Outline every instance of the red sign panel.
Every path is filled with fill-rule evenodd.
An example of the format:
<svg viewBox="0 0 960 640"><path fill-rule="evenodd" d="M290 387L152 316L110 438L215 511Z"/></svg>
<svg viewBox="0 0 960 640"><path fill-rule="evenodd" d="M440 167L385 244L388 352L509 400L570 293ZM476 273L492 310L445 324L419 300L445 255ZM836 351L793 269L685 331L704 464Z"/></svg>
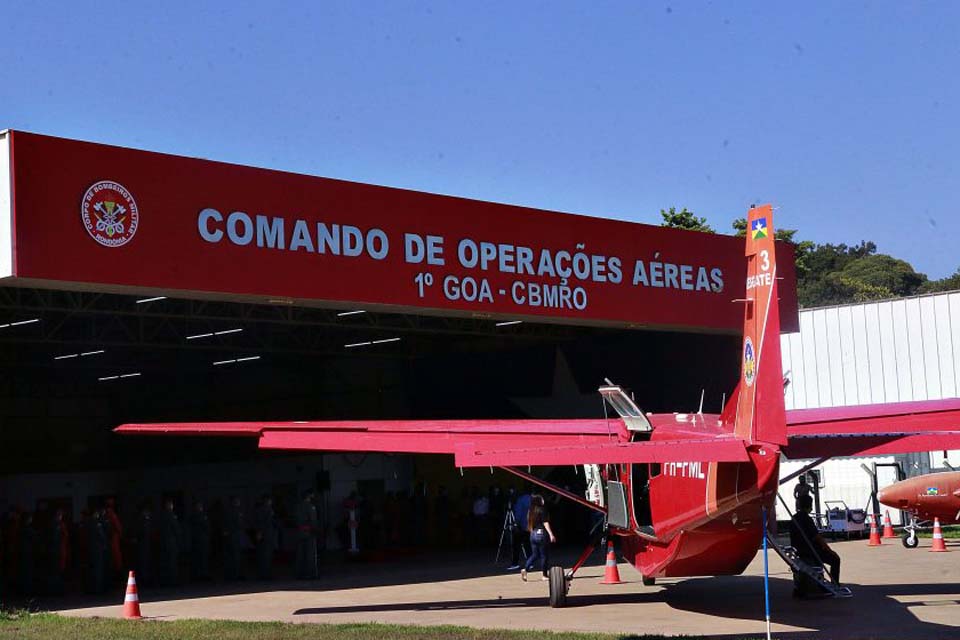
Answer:
<svg viewBox="0 0 960 640"><path fill-rule="evenodd" d="M743 239L489 203L14 132L10 134L13 214L13 273L16 279L42 280L96 289L127 287L176 295L228 294L263 301L279 299L347 307L484 314L499 318L538 317L573 322L606 322L629 325L741 331L743 308L732 300L745 297ZM785 327L796 326L796 301L792 254L786 244L778 250L783 279L781 306Z"/></svg>

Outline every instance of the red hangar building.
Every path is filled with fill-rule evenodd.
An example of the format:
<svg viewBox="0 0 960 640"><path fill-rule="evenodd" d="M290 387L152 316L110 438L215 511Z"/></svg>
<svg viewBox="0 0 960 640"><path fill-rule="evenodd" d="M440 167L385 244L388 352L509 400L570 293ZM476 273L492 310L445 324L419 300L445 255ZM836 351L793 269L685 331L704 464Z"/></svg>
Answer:
<svg viewBox="0 0 960 640"><path fill-rule="evenodd" d="M602 417L603 404L596 390L607 378L629 389L646 412L698 407L702 392L706 408L716 411L737 378L745 285L743 239L308 176L6 130L0 141L0 510L62 507L70 520L110 496L131 519L139 503L173 497L182 513L195 499L214 503L235 494L248 506L268 492L289 515L300 492L310 487L320 492L330 532L344 497L357 490L369 499L418 489L432 495L443 486L455 497L469 487L512 482L486 470L455 471L451 460L402 455L264 453L238 439L121 438L110 431L121 423L171 421L565 417ZM792 250L779 245L782 331L796 331L798 320Z"/></svg>

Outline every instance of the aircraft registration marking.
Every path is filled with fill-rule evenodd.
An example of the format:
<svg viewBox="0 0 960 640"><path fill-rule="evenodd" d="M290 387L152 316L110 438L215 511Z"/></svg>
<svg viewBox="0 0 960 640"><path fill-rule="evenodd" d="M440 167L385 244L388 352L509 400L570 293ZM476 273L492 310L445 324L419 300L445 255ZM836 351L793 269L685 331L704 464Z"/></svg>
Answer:
<svg viewBox="0 0 960 640"><path fill-rule="evenodd" d="M671 462L662 464L662 471L664 475L687 478L702 479L706 479L703 467L702 462Z"/></svg>

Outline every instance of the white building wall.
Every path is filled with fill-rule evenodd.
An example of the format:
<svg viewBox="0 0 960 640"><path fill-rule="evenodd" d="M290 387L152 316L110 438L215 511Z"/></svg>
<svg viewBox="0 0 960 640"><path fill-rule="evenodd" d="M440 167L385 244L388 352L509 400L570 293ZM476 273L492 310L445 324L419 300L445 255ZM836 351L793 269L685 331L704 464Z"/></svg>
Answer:
<svg viewBox="0 0 960 640"><path fill-rule="evenodd" d="M800 332L781 335L784 373L791 381L785 392L786 409L797 409L899 402L957 397L960 366L960 291L904 299L804 310L800 312ZM894 455L870 458L844 458L832 460L821 466L823 482L821 500L843 500L852 508L866 507L870 492L870 481L860 464L894 462ZM942 467L945 459L952 464L960 466L960 451L930 453L931 468ZM785 477L809 462L783 460L780 476ZM881 487L894 482L893 469L881 469L878 480ZM781 495L793 510L792 482L781 488ZM778 518L785 519L787 515L778 503ZM917 475L919 469L906 470L909 475ZM900 514L891 514L896 521Z"/></svg>

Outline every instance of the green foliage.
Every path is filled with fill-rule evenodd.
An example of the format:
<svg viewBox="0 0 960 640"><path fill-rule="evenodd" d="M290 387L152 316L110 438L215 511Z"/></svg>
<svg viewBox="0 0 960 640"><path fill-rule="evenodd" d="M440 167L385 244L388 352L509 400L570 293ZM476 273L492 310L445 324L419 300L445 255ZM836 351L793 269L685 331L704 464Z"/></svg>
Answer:
<svg viewBox="0 0 960 640"><path fill-rule="evenodd" d="M838 244L817 244L808 240L797 240L797 229L778 229L775 234L776 240L790 243L794 246L797 281L798 299L801 307L811 307L855 303L915 295L922 293L960 289L960 267L952 276L930 282L926 275L917 271L906 261L884 254L878 254L876 243L863 241L856 245ZM679 215L671 208L668 212L661 211L665 226L681 226L687 218L684 213L693 218L693 224L706 221L702 218L697 218L684 209ZM734 235L744 238L747 232L747 218L735 218L732 223Z"/></svg>
<svg viewBox="0 0 960 640"><path fill-rule="evenodd" d="M680 212L676 211L675 207L671 207L667 210L660 209L660 213L663 220L660 226L711 233L716 233L714 229L708 225L705 217L699 217L684 207Z"/></svg>
<svg viewBox="0 0 960 640"><path fill-rule="evenodd" d="M367 623L329 624L270 622L246 622L219 620L177 620L171 621L151 620L133 621L120 619L67 617L49 614L36 614L13 620L0 620L0 637L11 637L23 640L72 639L96 638L102 640L205 640L213 638L220 640L379 640L386 638L399 638L405 640L615 640L625 637L611 634L564 632L482 629L452 626L421 626ZM661 635L649 636L628 636L632 640L648 640L663 639Z"/></svg>
<svg viewBox="0 0 960 640"><path fill-rule="evenodd" d="M895 297L914 295L920 291L920 287L927 281L926 275L915 271L913 267L905 261L882 254L873 254L848 262L843 268L841 273L846 278L868 286L887 289Z"/></svg>
<svg viewBox="0 0 960 640"><path fill-rule="evenodd" d="M909 263L884 254L877 254L875 242L862 241L859 245L834 244L810 245L803 257L802 273L798 262L798 296L801 307L809 307L852 303L914 295L921 292L927 279L924 274L916 272Z"/></svg>
<svg viewBox="0 0 960 640"><path fill-rule="evenodd" d="M737 218L733 220L732 226L735 231L734 235L737 237L746 237L747 222L746 218Z"/></svg>
<svg viewBox="0 0 960 640"><path fill-rule="evenodd" d="M921 291L925 293L947 291L960 290L960 269L959 267L953 275L938 280L926 281L921 287Z"/></svg>

